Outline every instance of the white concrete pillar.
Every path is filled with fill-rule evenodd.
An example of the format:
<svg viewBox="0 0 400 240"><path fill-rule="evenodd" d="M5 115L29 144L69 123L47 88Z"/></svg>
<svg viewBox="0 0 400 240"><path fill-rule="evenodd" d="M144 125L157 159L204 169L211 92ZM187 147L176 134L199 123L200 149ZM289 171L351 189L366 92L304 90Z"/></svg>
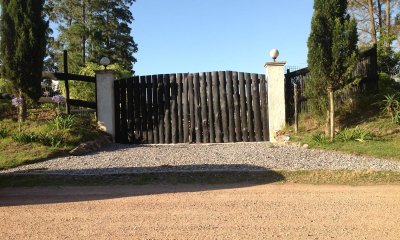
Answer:
<svg viewBox="0 0 400 240"><path fill-rule="evenodd" d="M268 102L269 128L270 142L276 142L275 135L276 137L276 132L283 129L286 123L286 116L285 93L284 70L284 66L287 62L266 62L265 66L267 74Z"/></svg>
<svg viewBox="0 0 400 240"><path fill-rule="evenodd" d="M96 72L96 88L97 92L96 96L97 100L97 122L100 129L112 135L113 139L115 138L115 109L114 88L115 72L111 70L101 70Z"/></svg>

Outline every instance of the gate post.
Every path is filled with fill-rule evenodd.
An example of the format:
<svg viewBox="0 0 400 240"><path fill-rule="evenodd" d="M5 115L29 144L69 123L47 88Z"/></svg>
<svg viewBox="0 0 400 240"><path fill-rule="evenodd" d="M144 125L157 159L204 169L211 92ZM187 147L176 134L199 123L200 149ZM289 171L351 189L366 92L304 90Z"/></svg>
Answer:
<svg viewBox="0 0 400 240"><path fill-rule="evenodd" d="M268 62L263 66L266 68L267 84L268 104L269 126L269 130L270 142L276 142L276 134L278 131L283 129L286 123L286 115L285 92L285 85L284 70L284 66L287 62L277 62Z"/></svg>
<svg viewBox="0 0 400 240"><path fill-rule="evenodd" d="M97 123L100 129L110 134L115 140L115 107L114 88L115 72L111 70L100 70L96 72L96 85L97 119Z"/></svg>

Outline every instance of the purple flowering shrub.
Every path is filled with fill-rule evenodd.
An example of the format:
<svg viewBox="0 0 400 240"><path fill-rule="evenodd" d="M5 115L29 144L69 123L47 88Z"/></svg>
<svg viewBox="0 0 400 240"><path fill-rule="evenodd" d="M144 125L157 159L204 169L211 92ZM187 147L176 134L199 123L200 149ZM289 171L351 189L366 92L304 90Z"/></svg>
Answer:
<svg viewBox="0 0 400 240"><path fill-rule="evenodd" d="M58 103L65 102L65 97L61 95L57 94L59 95L56 95L52 97L52 101Z"/></svg>
<svg viewBox="0 0 400 240"><path fill-rule="evenodd" d="M12 105L16 107L18 107L22 105L23 101L23 99L19 97L14 97L12 100Z"/></svg>

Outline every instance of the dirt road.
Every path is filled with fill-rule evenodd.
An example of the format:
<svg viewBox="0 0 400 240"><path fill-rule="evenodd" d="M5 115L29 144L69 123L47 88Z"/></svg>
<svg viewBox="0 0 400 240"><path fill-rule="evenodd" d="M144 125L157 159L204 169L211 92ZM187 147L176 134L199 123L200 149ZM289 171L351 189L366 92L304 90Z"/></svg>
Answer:
<svg viewBox="0 0 400 240"><path fill-rule="evenodd" d="M253 186L243 185L156 185L134 186L78 187L50 187L10 189L0 189L0 239L400 239L400 186L366 186L360 187L338 186L319 186L284 184L274 184Z"/></svg>

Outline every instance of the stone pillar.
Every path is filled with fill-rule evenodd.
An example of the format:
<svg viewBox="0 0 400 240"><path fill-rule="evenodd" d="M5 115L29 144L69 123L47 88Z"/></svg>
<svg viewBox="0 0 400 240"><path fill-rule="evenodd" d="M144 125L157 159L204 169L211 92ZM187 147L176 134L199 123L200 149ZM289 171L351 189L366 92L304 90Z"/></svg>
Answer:
<svg viewBox="0 0 400 240"><path fill-rule="evenodd" d="M268 103L269 125L269 130L270 142L276 142L275 135L276 137L276 132L283 129L286 123L286 116L285 93L284 70L284 66L287 62L266 62L265 66L267 74L268 98Z"/></svg>
<svg viewBox="0 0 400 240"><path fill-rule="evenodd" d="M96 87L97 109L97 122L100 129L112 135L113 139L115 138L115 109L114 88L115 72L111 70L101 70L96 72Z"/></svg>

